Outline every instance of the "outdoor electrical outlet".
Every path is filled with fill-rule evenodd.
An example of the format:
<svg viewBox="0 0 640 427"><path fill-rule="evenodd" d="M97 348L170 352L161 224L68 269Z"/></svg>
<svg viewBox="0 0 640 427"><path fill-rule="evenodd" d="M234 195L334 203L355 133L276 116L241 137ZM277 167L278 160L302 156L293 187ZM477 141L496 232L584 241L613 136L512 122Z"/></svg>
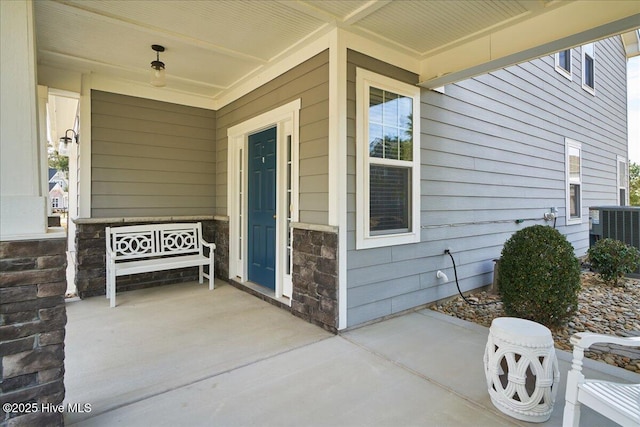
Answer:
<svg viewBox="0 0 640 427"><path fill-rule="evenodd" d="M551 207L549 212L544 213L543 217L545 221L552 221L556 218L557 214L557 208L553 207Z"/></svg>

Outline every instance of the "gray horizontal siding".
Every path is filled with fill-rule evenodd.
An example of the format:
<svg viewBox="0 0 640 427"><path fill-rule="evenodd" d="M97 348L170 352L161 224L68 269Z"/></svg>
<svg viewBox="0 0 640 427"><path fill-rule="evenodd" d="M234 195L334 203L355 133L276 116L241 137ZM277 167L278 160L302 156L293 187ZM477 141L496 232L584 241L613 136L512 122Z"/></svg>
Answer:
<svg viewBox="0 0 640 427"><path fill-rule="evenodd" d="M92 146L92 190L91 217L161 216L170 215L210 215L214 213L216 152L215 147L215 111L92 90L91 102Z"/></svg>
<svg viewBox="0 0 640 427"><path fill-rule="evenodd" d="M299 220L303 222L326 225L328 221L328 147L329 81L328 51L319 54L218 111L216 131L218 146L216 214L227 215L227 129L231 127L296 99L301 98L300 124L299 133L300 138L299 151Z"/></svg>
<svg viewBox="0 0 640 427"><path fill-rule="evenodd" d="M517 230L542 221L538 219L551 207L559 208L558 228L572 243L578 255L584 254L588 246L588 206L616 203L616 155L626 156L626 62L620 38L612 38L596 43L596 95L592 95L581 88L580 49L573 49L573 80L569 81L554 70L554 56L548 56L445 87L446 95L423 90L421 111L421 243L355 251L355 128L355 65L407 81L406 74L394 72L392 67L353 53L348 56L348 191L347 284L348 326L354 325L457 294L450 258L443 254L444 248L451 248L456 260L460 286L465 291L492 283L493 259L498 257L505 241ZM583 224L565 227L565 185L564 142L567 137L583 143ZM436 270L443 270L451 281L443 285L436 278ZM516 219L524 219L523 224L516 224Z"/></svg>

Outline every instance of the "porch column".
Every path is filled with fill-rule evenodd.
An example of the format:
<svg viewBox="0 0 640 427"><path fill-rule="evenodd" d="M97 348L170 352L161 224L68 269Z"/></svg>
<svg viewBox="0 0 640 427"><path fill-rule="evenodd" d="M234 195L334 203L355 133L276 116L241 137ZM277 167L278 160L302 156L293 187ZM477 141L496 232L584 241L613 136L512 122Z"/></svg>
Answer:
<svg viewBox="0 0 640 427"><path fill-rule="evenodd" d="M44 160L39 145L34 22L32 1L24 0L0 2L0 129L0 238L25 235L41 234L47 232L47 217L46 194L42 194L43 190L41 173Z"/></svg>
<svg viewBox="0 0 640 427"><path fill-rule="evenodd" d="M64 398L64 342L66 319L65 299L66 235L63 229L47 229L46 152L39 132L33 4L31 0L0 1L0 292L0 403L3 409L0 413L0 425L63 425L62 403Z"/></svg>

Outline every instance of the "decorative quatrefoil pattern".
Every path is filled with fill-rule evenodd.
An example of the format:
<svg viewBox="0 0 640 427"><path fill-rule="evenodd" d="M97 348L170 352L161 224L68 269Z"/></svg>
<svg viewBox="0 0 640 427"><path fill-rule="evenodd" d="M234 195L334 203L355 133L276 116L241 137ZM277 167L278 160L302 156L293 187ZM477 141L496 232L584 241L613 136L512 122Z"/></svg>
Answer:
<svg viewBox="0 0 640 427"><path fill-rule="evenodd" d="M155 252L153 234L153 232L148 232L146 233L137 233L129 235L120 235L115 244L115 250L118 254L125 255L132 255L149 254Z"/></svg>
<svg viewBox="0 0 640 427"><path fill-rule="evenodd" d="M189 250L194 248L196 244L195 235L192 231L178 231L176 232L166 232L163 236L163 246L165 250L169 250L173 252L183 250Z"/></svg>

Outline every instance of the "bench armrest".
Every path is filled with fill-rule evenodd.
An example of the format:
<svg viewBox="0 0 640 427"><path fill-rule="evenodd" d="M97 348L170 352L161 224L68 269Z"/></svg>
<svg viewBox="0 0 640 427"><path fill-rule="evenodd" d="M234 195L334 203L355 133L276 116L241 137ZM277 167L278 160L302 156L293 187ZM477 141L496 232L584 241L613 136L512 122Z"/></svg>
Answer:
<svg viewBox="0 0 640 427"><path fill-rule="evenodd" d="M640 337L621 337L609 335L599 334L585 332L581 332L573 335L570 339L571 344L582 349L587 349L592 345L598 343L616 344L618 345L634 347L636 346L640 347Z"/></svg>
<svg viewBox="0 0 640 427"><path fill-rule="evenodd" d="M202 246L208 247L210 251L215 251L216 247L215 243L209 243L207 242L203 239L201 239L201 242Z"/></svg>

